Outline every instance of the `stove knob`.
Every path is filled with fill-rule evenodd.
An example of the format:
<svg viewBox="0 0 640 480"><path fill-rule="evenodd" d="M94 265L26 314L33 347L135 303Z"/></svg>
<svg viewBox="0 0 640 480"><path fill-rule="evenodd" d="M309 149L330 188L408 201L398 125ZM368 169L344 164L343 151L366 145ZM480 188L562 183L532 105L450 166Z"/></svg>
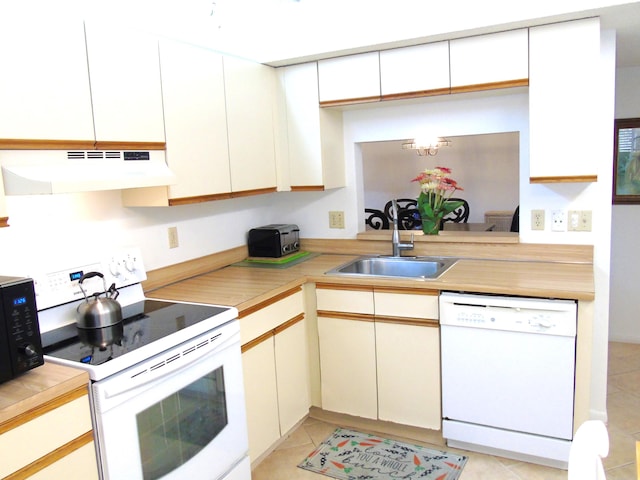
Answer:
<svg viewBox="0 0 640 480"><path fill-rule="evenodd" d="M129 257L128 256L126 260L125 258L125 268L130 272L134 272L135 270L135 261L133 258Z"/></svg>
<svg viewBox="0 0 640 480"><path fill-rule="evenodd" d="M109 270L111 274L115 277L117 277L120 275L120 271L118 262L114 261L111 261L109 265Z"/></svg>

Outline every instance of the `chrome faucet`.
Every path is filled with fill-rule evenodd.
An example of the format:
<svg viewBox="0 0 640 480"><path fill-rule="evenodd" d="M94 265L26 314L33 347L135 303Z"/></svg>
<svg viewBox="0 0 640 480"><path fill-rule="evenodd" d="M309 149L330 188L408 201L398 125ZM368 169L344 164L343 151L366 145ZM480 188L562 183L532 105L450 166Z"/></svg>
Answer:
<svg viewBox="0 0 640 480"><path fill-rule="evenodd" d="M414 248L414 237L412 232L411 236L411 243L402 243L400 240L400 236L398 228L398 210L396 200L392 198L392 210L393 224L392 243L393 257L400 257L403 250L410 250Z"/></svg>

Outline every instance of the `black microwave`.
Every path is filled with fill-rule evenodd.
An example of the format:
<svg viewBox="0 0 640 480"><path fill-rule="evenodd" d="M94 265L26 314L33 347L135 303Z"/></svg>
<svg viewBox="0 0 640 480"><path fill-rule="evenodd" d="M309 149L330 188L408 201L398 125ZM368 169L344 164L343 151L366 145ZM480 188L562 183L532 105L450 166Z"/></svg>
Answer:
<svg viewBox="0 0 640 480"><path fill-rule="evenodd" d="M33 280L29 278L0 276L0 383L10 380L29 370L44 364L44 360L41 341Z"/></svg>

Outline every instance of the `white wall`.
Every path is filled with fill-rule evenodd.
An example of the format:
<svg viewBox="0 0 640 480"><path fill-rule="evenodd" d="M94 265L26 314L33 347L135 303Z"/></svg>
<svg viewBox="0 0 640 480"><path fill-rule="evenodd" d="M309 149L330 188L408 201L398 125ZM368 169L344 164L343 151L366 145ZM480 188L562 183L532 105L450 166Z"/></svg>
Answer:
<svg viewBox="0 0 640 480"><path fill-rule="evenodd" d="M640 205L614 205L612 213L611 246L611 282L610 321L609 336L611 340L616 341L640 343L640 301L638 297L637 281L640 268L640 253L637 247L637 241L640 236ZM616 72L616 89L615 118L640 118L640 96L637 89L640 84L640 67L619 68Z"/></svg>

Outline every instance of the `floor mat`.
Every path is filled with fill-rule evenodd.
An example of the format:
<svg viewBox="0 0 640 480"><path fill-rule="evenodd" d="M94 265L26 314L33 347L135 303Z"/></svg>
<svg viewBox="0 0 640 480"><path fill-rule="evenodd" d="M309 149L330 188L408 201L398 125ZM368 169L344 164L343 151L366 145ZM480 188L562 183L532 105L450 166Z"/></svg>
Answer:
<svg viewBox="0 0 640 480"><path fill-rule="evenodd" d="M351 480L394 480L398 479L447 480L457 480L460 475L468 457L401 442L342 428L338 428L335 432L320 444L298 467L338 479Z"/></svg>

